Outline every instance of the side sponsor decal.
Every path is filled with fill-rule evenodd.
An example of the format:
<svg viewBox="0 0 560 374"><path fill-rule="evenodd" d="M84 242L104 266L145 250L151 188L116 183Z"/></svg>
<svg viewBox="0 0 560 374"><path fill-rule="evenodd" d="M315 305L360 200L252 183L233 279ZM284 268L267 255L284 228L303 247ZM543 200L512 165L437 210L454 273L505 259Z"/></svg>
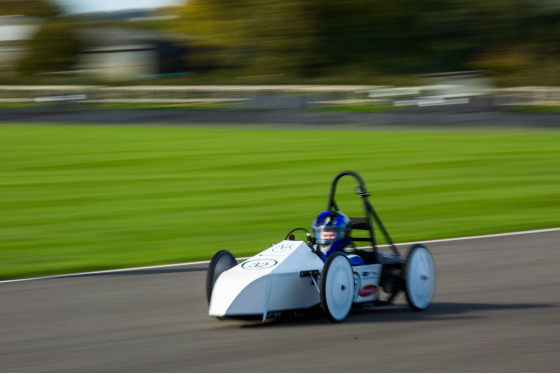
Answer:
<svg viewBox="0 0 560 374"><path fill-rule="evenodd" d="M292 250L294 243L279 243L271 248L270 251L275 254L282 254L291 250Z"/></svg>
<svg viewBox="0 0 560 374"><path fill-rule="evenodd" d="M378 287L374 285L367 285L363 287L358 291L358 295L361 297L367 297L373 295L377 293L377 289Z"/></svg>
<svg viewBox="0 0 560 374"><path fill-rule="evenodd" d="M376 279L378 278L378 274L377 271L364 271L366 272L361 272L361 276L362 280L365 279Z"/></svg>

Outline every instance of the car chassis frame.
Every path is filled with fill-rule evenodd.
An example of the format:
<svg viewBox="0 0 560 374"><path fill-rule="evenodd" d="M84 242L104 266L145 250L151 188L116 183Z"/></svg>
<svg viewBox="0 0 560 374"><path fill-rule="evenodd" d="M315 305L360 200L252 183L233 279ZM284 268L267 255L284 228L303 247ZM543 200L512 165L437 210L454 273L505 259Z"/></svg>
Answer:
<svg viewBox="0 0 560 374"><path fill-rule="evenodd" d="M314 240L308 230L301 228L292 229L283 241L238 264L234 256L227 249L216 252L209 265L206 282L207 297L209 304L209 315L222 319L259 319L263 322L268 319L302 315L317 310L324 311L331 322L341 322L346 319L352 308L391 305L400 292L404 292L408 304L412 310L423 311L429 307L435 292L436 276L433 256L424 244L415 244L410 247L406 259L402 256L369 200L370 195L361 176L353 171L345 171L338 174L332 182L326 210L340 210L335 198L339 181L346 176L352 177L359 183L354 192L362 201L364 217L350 217L352 232L351 240L354 252L336 252L330 255L324 263L314 248ZM376 239L376 227L382 234L391 253L381 251ZM348 255L358 254L363 260L364 265L351 265ZM297 241L294 234L298 231L305 231L306 241ZM355 247L357 242L370 243L364 247ZM362 232L366 236L353 236L357 232Z"/></svg>

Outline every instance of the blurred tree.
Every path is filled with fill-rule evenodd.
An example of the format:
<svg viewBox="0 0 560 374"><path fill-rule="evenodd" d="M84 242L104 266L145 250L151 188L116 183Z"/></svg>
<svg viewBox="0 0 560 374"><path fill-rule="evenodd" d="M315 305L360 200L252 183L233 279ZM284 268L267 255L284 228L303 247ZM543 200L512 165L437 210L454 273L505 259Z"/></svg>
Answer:
<svg viewBox="0 0 560 374"><path fill-rule="evenodd" d="M527 31L535 49L535 52L544 55L555 55L560 57L560 5L552 8L545 8L534 14L531 24L533 26Z"/></svg>
<svg viewBox="0 0 560 374"><path fill-rule="evenodd" d="M503 72L514 73L529 66L531 58L526 47L531 43L529 39L530 29L534 26L532 19L535 8L535 2L528 0L453 0L444 2L436 11L429 13L426 19L432 21L431 34L428 44L433 55L447 70L454 69L476 69L491 70L498 73Z"/></svg>
<svg viewBox="0 0 560 374"><path fill-rule="evenodd" d="M44 23L33 39L29 41L28 52L24 58L19 61L17 68L18 72L23 75L29 75L41 73L60 72L72 70L77 61L78 53L81 47L81 43L76 35L73 23L60 19L54 18Z"/></svg>
<svg viewBox="0 0 560 374"><path fill-rule="evenodd" d="M317 40L314 10L310 5L311 1L286 0L281 2L273 0L255 0L254 4L257 12L251 13L249 27L249 47L257 52L256 57L252 63L257 73L264 74L286 74L292 76L313 75L313 70L317 61L314 51L314 46Z"/></svg>
<svg viewBox="0 0 560 374"><path fill-rule="evenodd" d="M57 4L53 2L45 0L0 0L0 15L23 15L33 17L47 18L62 15L64 10Z"/></svg>
<svg viewBox="0 0 560 374"><path fill-rule="evenodd" d="M281 2L269 0L190 0L180 8L182 23L175 30L187 34L213 54L198 54L204 60L220 58L224 65L241 64L255 74L285 73L295 75L308 76L326 71L332 72L350 66L359 66L374 73L429 73L470 69L484 66L510 72L530 65L531 53L541 50L557 54L559 30L558 8L553 8L544 13L537 0L286 0Z"/></svg>
<svg viewBox="0 0 560 374"><path fill-rule="evenodd" d="M208 59L219 58L223 66L244 65L255 74L304 74L313 61L312 48L314 33L313 17L309 14L307 5L310 1L285 0L281 2L269 0L247 0L241 1L219 0L189 0L186 4L178 9L183 22L172 30L189 35L188 42L200 47L197 55L200 63L210 63Z"/></svg>
<svg viewBox="0 0 560 374"><path fill-rule="evenodd" d="M226 0L190 0L188 4L176 8L181 21L172 23L171 31L185 35L185 42L194 49L190 56L190 63L198 67L211 66L217 65L216 60L222 67L231 65L235 52L243 43L243 39L239 9L235 6L236 2L230 2Z"/></svg>
<svg viewBox="0 0 560 374"><path fill-rule="evenodd" d="M432 1L428 0L421 1L411 0L357 0L345 1L325 0L318 11L319 17L316 23L320 30L319 35L321 53L324 57L324 63L328 65L332 62L338 65L343 64L358 64L378 73L397 71L401 72L420 71L425 69L425 59L427 52L427 46L425 41L431 29L424 23L424 16L430 8Z"/></svg>

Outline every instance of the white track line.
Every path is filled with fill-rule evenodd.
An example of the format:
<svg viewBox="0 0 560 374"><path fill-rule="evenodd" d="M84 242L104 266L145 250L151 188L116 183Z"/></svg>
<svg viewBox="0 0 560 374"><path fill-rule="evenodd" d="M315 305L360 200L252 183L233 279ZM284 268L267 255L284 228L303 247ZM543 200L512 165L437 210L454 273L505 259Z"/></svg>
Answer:
<svg viewBox="0 0 560 374"><path fill-rule="evenodd" d="M466 240L499 237L520 235L529 234L535 234L549 232L560 231L560 227L555 228L532 230L515 232L505 233L491 234L475 236L464 237L443 239L427 240L410 242L399 243L395 243L395 245L410 245L420 243L432 243L445 242ZM390 246L388 245L380 245L379 247Z"/></svg>
<svg viewBox="0 0 560 374"><path fill-rule="evenodd" d="M191 262L152 266L129 268L117 269L101 271L85 272L36 277L7 280L1 280L0 284L36 280L53 279L57 278L105 274L125 272L131 271L150 270L161 268L188 266L199 265L206 265L211 261L200 261L198 262ZM505 233L493 234L454 238L419 241L400 243L395 243L395 245L409 245L419 243L432 243L456 241L488 238L509 236L529 234L535 234L549 232L560 231L560 227L556 228L553 228ZM381 245L378 247L386 247L389 245ZM246 258L238 258L241 260L248 259Z"/></svg>

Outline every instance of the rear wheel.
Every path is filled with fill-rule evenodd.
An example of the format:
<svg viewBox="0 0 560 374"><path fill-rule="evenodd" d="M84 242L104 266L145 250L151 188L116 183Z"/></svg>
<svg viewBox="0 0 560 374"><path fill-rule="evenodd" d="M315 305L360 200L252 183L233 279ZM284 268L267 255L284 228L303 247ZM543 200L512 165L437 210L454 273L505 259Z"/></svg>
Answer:
<svg viewBox="0 0 560 374"><path fill-rule="evenodd" d="M348 315L351 308L354 296L354 279L352 267L347 257L341 252L336 252L327 259L321 275L321 283L320 294L321 304L331 322L342 322Z"/></svg>
<svg viewBox="0 0 560 374"><path fill-rule="evenodd" d="M216 281L221 274L237 265L237 261L232 253L226 250L219 250L213 257L209 265L207 276L206 287L208 303L210 303L213 288Z"/></svg>
<svg viewBox="0 0 560 374"><path fill-rule="evenodd" d="M436 280L435 265L433 258L429 250L424 246L420 244L415 244L408 253L405 269L405 289L407 301L409 305L413 310L420 311L427 309L430 305L435 291L435 284Z"/></svg>

